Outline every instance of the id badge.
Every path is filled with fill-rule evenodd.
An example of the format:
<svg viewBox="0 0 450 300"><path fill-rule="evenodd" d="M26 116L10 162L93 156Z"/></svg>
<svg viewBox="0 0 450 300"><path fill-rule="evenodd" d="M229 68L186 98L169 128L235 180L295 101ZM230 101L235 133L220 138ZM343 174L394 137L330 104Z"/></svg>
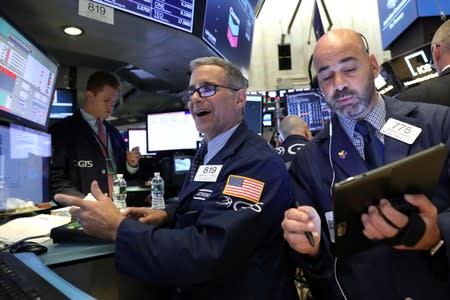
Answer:
<svg viewBox="0 0 450 300"><path fill-rule="evenodd" d="M114 164L112 160L108 158L108 159L104 160L106 161L106 165L107 173L110 174L114 174L116 173Z"/></svg>

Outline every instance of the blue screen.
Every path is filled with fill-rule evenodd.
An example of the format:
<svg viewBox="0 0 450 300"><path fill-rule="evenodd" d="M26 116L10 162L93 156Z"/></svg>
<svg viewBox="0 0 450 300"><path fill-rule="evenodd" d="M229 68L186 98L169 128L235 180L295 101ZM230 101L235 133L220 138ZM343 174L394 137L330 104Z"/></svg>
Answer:
<svg viewBox="0 0 450 300"><path fill-rule="evenodd" d="M51 138L50 134L11 123L10 125L0 125L0 186L5 187L0 190L0 212L15 210L31 204L37 205L41 203L50 201L48 192L49 172L49 166L51 154Z"/></svg>

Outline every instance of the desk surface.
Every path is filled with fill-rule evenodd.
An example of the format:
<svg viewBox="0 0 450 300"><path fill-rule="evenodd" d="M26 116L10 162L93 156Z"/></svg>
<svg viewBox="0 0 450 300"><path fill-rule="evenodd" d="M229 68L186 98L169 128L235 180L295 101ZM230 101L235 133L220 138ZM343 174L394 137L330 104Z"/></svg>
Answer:
<svg viewBox="0 0 450 300"><path fill-rule="evenodd" d="M80 260L84 260L92 258L99 257L107 255L112 255L115 250L115 244L113 243L96 244L82 243L72 243L54 244L51 239L41 244L43 244L48 248L47 252L39 256L42 262L48 266L52 266L60 264L73 263Z"/></svg>

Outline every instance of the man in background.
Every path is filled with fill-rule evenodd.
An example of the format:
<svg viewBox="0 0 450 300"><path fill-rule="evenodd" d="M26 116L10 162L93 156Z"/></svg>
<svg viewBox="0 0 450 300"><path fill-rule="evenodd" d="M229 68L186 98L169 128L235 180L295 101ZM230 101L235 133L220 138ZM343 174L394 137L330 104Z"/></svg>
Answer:
<svg viewBox="0 0 450 300"><path fill-rule="evenodd" d="M282 158L285 163L285 165L289 168L290 163L294 158L297 152L303 148L308 141L312 139L312 134L308 126L305 121L301 117L292 115L288 115L281 120L278 132L279 133L278 138L281 143L279 146L274 149Z"/></svg>
<svg viewBox="0 0 450 300"><path fill-rule="evenodd" d="M96 180L102 190L112 196L112 182L114 174L121 173L127 178L138 171L138 163L140 158L139 149L135 149L131 152L127 151L125 143L119 132L105 120L111 115L119 94L119 82L116 76L108 72L98 71L88 77L85 97L80 109L73 115L53 125L49 130L52 135L52 161L50 167L50 194L63 193L83 197L89 193L92 181Z"/></svg>
<svg viewBox="0 0 450 300"><path fill-rule="evenodd" d="M206 57L193 60L190 65L192 72L186 98L198 131L204 134L204 139L192 162L190 170L181 189L177 207L167 207L165 211L156 211L149 208L130 208L124 217L104 195L95 182L92 186L92 193L98 201L85 201L76 197L58 194L55 199L68 205L75 205L81 208L71 208L71 213L78 217L86 233L100 238L115 241L115 259L118 270L151 283L171 288L172 299L269 299L298 299L293 277L293 266L288 263L280 225L285 210L294 206L287 171L282 161L265 140L247 127L242 113L246 100L247 81L236 65L217 57ZM156 223L166 227L152 225Z"/></svg>
<svg viewBox="0 0 450 300"><path fill-rule="evenodd" d="M400 101L377 94L373 80L378 75L379 65L374 55L368 53L360 34L350 29L333 29L319 39L313 53L313 63L316 70L319 86L327 103L335 113L327 126L297 154L289 170L291 175L295 200L299 203L299 207L287 210L283 224L284 236L295 253L295 258L311 283L311 290L315 299L416 299L449 299L450 246L450 218L449 182L450 164L448 157L431 199L424 195L404 195L404 200L417 208L417 212L406 213L396 209L388 199L380 199L380 203L371 205L360 215L362 234L368 239L373 241L373 246L368 249L338 257L334 253L334 229L332 189L334 183L400 159L441 143L450 148L450 108L434 104ZM396 126L407 128L405 135L417 127L417 136L408 135L411 143L406 142L395 134ZM386 121L391 117L394 121L391 127ZM307 239L311 234L314 240Z"/></svg>
<svg viewBox="0 0 450 300"><path fill-rule="evenodd" d="M431 51L434 65L439 75L438 77L422 82L417 86L407 89L396 96L398 99L410 101L416 101L439 104L443 105L450 106L450 27L450 20L446 20L436 31L431 42Z"/></svg>

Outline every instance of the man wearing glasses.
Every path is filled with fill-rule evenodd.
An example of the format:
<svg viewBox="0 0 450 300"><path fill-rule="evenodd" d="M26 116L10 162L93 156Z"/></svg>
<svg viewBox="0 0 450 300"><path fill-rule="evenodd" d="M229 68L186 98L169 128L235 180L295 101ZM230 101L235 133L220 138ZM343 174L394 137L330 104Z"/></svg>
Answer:
<svg viewBox="0 0 450 300"><path fill-rule="evenodd" d="M421 83L417 86L406 90L395 97L402 100L434 103L443 105L450 106L450 25L450 20L447 20L438 28L433 37L431 43L431 49L434 65L439 75L439 76L430 80Z"/></svg>
<svg viewBox="0 0 450 300"><path fill-rule="evenodd" d="M298 299L290 267L287 263L280 224L286 209L293 206L288 175L282 160L261 137L246 127L242 111L245 106L247 82L238 67L218 57L206 57L193 60L190 65L192 71L188 90L184 93L199 132L204 133L204 139L191 165L191 169L180 192L177 207L167 207L165 211L155 211L148 208L130 208L123 216L102 193L94 181L91 192L99 201L91 203L68 195L55 195L57 201L81 207L70 211L78 217L86 233L101 238L116 241L116 267L121 271L152 283L171 287L172 299ZM161 228L154 223L166 226Z"/></svg>

